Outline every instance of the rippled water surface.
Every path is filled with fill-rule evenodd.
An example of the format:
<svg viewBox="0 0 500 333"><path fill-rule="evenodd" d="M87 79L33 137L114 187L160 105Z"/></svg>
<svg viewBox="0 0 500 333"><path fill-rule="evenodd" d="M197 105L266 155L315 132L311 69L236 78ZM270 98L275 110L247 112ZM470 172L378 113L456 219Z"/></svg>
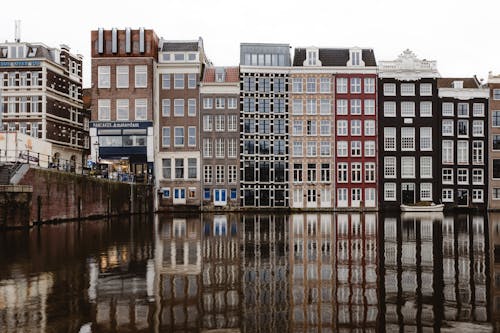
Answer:
<svg viewBox="0 0 500 333"><path fill-rule="evenodd" d="M0 233L0 332L211 332L361 332L485 332L500 331L500 214L407 215L310 213L286 215L264 214L225 214L139 216L128 218L44 226L27 231L6 231Z"/></svg>

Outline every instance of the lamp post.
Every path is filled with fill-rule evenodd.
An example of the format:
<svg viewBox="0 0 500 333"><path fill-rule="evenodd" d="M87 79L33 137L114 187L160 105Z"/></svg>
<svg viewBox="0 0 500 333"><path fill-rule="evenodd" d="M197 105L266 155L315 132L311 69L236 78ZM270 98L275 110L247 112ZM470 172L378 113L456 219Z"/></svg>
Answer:
<svg viewBox="0 0 500 333"><path fill-rule="evenodd" d="M97 142L94 143L95 157L95 163L94 168L97 169L97 165L99 156L99 143Z"/></svg>

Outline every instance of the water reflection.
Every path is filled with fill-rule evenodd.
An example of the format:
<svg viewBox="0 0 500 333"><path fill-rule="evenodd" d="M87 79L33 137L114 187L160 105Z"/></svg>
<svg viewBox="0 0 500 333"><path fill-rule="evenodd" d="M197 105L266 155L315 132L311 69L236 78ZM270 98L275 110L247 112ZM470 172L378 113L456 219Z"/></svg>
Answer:
<svg viewBox="0 0 500 333"><path fill-rule="evenodd" d="M212 331L237 332L413 332L452 330L459 331L500 329L500 261L500 214L491 214L489 220L483 215L466 214L446 215L401 215L304 213L288 215L270 214L218 214L157 216L153 219L138 218L49 226L28 231L0 233L0 332L208 332Z"/></svg>

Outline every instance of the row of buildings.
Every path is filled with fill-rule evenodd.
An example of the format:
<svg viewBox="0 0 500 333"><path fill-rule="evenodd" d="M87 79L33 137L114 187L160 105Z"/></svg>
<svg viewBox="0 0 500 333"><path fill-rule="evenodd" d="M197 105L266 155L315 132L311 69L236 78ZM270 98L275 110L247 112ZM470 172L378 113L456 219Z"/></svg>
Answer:
<svg viewBox="0 0 500 333"><path fill-rule="evenodd" d="M443 203L448 207L500 208L500 102L500 76L490 76L486 85L476 78L441 78L435 61L421 60L407 49L395 61L376 61L373 49L296 47L291 57L289 44L241 43L239 67L214 67L205 53L202 39L190 41L171 41L159 38L152 29L106 29L91 31L92 86L87 90L89 114L83 104L81 82L81 56L72 56L67 45L55 50L21 42L0 44L3 56L2 119L4 130L20 131L48 140L61 149L52 154L55 162L61 156L103 168L110 177L124 175L155 183L157 210L168 210L175 206L213 208L257 207L307 209L388 209L423 201ZM40 87L31 85L36 67L40 70ZM33 112L34 100L40 101L39 112ZM51 67L57 67L61 76L58 80Z"/></svg>

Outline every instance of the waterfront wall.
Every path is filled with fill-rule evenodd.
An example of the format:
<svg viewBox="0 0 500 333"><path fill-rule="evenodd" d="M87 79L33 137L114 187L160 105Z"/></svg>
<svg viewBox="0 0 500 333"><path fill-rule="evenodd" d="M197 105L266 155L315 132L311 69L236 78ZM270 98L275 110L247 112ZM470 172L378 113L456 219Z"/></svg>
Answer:
<svg viewBox="0 0 500 333"><path fill-rule="evenodd" d="M41 223L62 220L78 219L136 213L152 212L153 204L151 186L124 183L74 174L34 168L30 168L17 185L32 185L31 202L29 212L29 223L37 222Z"/></svg>

